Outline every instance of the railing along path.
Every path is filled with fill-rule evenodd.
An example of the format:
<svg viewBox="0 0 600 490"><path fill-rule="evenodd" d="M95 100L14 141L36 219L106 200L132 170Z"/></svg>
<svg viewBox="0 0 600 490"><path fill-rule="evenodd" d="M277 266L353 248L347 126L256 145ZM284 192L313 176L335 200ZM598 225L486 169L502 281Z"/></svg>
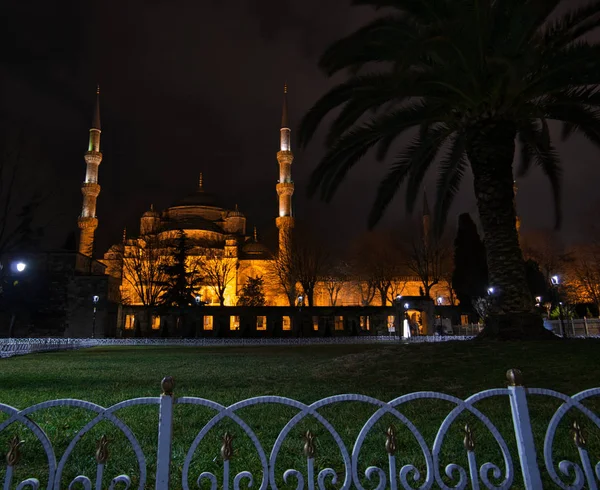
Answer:
<svg viewBox="0 0 600 490"><path fill-rule="evenodd" d="M551 390L523 388L521 372L513 368L507 372L508 387L483 391L464 399L437 392L421 392L404 395L387 402L363 395L336 395L308 404L280 396L253 397L227 406L199 397L175 397L173 378L162 379L162 396L130 399L106 408L86 401L68 399L47 401L21 410L2 403L0 409L7 418L0 423L0 434L15 430L7 449L3 489L54 489L65 488L64 470L78 443L100 422L110 422L126 439L134 452L137 469L133 474L111 475L111 456L109 448L110 440L104 435L97 442L95 475L78 475L68 483L68 489L134 488L168 489L173 479L173 415L178 406L206 407L215 413L196 434L186 453L180 471L181 487L185 490L209 484L211 489L276 488L283 483L287 487L315 489L336 488L417 489L511 489L515 483L515 472L520 470L524 489L543 489L527 398L548 397L561 402L546 430L543 449L544 466L554 484L563 489L597 489L600 478L600 462L595 463L588 451L583 425L600 427L600 418L582 403L600 394L600 388L586 390L571 397ZM477 456L477 437L471 424L463 427L463 449L467 464L450 463L442 468L443 450L450 429L466 411L493 437L501 458L500 462L480 462ZM68 407L87 410L93 417L72 439L62 454L58 454L44 429L32 420L40 411L56 407ZM149 483L147 457L132 430L116 413L123 408L142 405L157 406L159 414L155 480ZM294 408L297 412L282 428L268 452L257 434L238 412L243 408L281 406ZM323 408L351 402L369 405L375 410L360 430L351 447L347 446L340 435L347 427L335 427L321 412ZM442 400L454 405L441 424L431 447L417 426L406 414L405 405L416 400ZM224 433L222 439L220 471L199 471L193 462L206 435L225 420L237 427ZM474 405L488 399L509 401L518 455L511 455L506 440L491 420ZM561 460L556 467L553 449L557 428L570 410L576 411L587 423L577 420L572 426L574 442L580 461ZM24 445L16 430L19 425L21 430L28 430L41 445L45 454L47 473L18 480L16 474L23 457L29 457L31 443ZM307 419L317 428L305 431L303 437L303 466L282 470L278 460L285 451L284 445L299 424ZM234 439L245 437L251 441L260 471L233 471L232 460L240 456L234 448ZM318 438L332 438L343 463L343 473L319 465ZM387 465L369 465L361 476L361 459L368 436L379 441L381 453L387 456ZM409 458L405 447L398 447L398 427L410 433L420 453L418 462ZM376 429L383 416L395 419L383 435Z"/></svg>

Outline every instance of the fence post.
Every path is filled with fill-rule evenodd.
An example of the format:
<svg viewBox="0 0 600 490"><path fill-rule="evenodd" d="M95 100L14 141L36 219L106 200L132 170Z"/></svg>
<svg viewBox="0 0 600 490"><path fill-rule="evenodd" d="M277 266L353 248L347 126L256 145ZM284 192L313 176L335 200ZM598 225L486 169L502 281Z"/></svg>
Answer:
<svg viewBox="0 0 600 490"><path fill-rule="evenodd" d="M509 384L508 388L510 400L513 423L518 450L524 485L527 490L537 490L542 488L541 478L536 458L536 453L532 430L526 395L526 391L523 385L521 371L517 369L509 369L506 374Z"/></svg>
<svg viewBox="0 0 600 490"><path fill-rule="evenodd" d="M157 466L155 490L169 490L171 457L172 432L173 416L174 394L173 396L174 381L172 377L168 376L162 380L161 385L163 391L160 398L158 437Z"/></svg>
<svg viewBox="0 0 600 490"><path fill-rule="evenodd" d="M589 337L589 331L587 321L587 319L584 315L583 319L584 325L584 331L585 337Z"/></svg>

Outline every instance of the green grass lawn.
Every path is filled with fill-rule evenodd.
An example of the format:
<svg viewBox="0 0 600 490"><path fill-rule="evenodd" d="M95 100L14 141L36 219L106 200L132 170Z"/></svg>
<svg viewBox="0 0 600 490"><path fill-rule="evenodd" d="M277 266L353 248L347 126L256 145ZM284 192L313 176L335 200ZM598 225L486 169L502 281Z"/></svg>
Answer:
<svg viewBox="0 0 600 490"><path fill-rule="evenodd" d="M549 388L568 394L600 386L600 340L576 340L539 343L498 343L452 342L439 344L281 347L226 347L204 348L174 347L116 347L29 355L0 360L0 402L19 408L56 398L77 398L107 406L130 398L160 395L160 379L168 375L175 377L175 395L203 397L225 404L260 395L282 395L307 403L335 394L358 393L386 400L414 391L439 391L463 398L482 390L506 386L505 373L508 368L522 369L526 386ZM76 474L95 475L95 441L106 432L111 455L105 472L107 480L121 473L131 474L136 484L139 473L129 444L108 422L102 422L80 441L65 470L64 488ZM220 479L220 438L227 429L234 434L233 474L246 469L254 471L256 489L262 477L258 457L249 439L236 424L223 422L209 433L196 451L189 478L190 488L197 488L195 482L201 471L213 471ZM331 436L315 419L308 419L300 423L287 438L277 465L278 481L286 468L305 469L301 433L309 428L317 436L316 468L330 467L343 475L343 462ZM474 429L478 464L491 461L504 468L500 453L488 431L475 419L463 414L451 428L442 453L442 466L454 462L467 466L462 441L462 427L467 420ZM181 488L181 474L184 458L195 436L215 412L190 406L178 406L175 413L173 451L172 488ZM31 417L49 433L59 459L71 439L92 417L81 409L53 408ZM145 451L148 467L148 489L154 481L158 415L156 406L123 408L117 415L130 426ZM297 410L287 408L264 406L242 409L239 413L258 435L268 455L278 433ZM350 452L359 430L375 409L360 403L348 403L322 409L321 413L335 426ZM416 424L431 448L440 423L452 407L448 402L420 400L406 404L400 410ZM41 445L24 429L13 425L0 434L0 455L5 454L9 439L16 431L25 442L22 448L23 459L16 471L20 479L34 475L42 479L45 466ZM507 397L482 402L477 406L495 423L510 447L515 460L515 488L522 488ZM362 451L360 474L371 464L387 470L384 430L393 420L386 416L371 432ZM558 402L532 398L530 405L540 462L545 428ZM412 435L397 422L399 467L410 462L423 471L426 464ZM579 461L565 421L559 430L555 461L565 458ZM600 455L600 437L588 419L579 418L587 430L589 451L597 462ZM591 402L586 404L599 414L600 403ZM279 488L296 488L293 479ZM375 488L376 482L364 481L365 488ZM5 468L0 464L0 483Z"/></svg>

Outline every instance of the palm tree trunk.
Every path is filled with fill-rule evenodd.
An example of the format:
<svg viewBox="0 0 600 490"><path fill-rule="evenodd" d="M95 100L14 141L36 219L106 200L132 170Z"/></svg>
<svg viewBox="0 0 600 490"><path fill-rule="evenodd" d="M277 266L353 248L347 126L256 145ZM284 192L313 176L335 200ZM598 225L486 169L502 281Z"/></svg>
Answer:
<svg viewBox="0 0 600 490"><path fill-rule="evenodd" d="M490 282L489 287L493 288L491 309L482 336L487 338L510 339L542 338L547 336L548 331L544 329L541 317L535 313L533 300L526 281L525 266L520 246L516 224L516 212L514 198L512 164L514 158L516 129L512 123L492 121L479 125L473 129L468 141L467 152L474 177L474 187L480 219L483 230Z"/></svg>

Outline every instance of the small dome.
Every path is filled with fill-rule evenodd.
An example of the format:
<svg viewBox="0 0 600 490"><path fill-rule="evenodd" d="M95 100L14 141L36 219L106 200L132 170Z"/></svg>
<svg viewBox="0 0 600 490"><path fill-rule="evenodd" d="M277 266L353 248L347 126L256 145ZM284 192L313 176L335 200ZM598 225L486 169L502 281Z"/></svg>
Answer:
<svg viewBox="0 0 600 490"><path fill-rule="evenodd" d="M234 210L229 212L227 216L228 218L235 217L243 218L245 217L244 214L239 211L237 203Z"/></svg>
<svg viewBox="0 0 600 490"><path fill-rule="evenodd" d="M158 218L160 217L159 213L155 211L153 205L151 205L150 210L147 211L143 213L142 218Z"/></svg>
<svg viewBox="0 0 600 490"><path fill-rule="evenodd" d="M246 244L242 247L242 251L244 255L255 257L265 258L270 257L271 253L267 247L260 243L255 241L253 241Z"/></svg>

